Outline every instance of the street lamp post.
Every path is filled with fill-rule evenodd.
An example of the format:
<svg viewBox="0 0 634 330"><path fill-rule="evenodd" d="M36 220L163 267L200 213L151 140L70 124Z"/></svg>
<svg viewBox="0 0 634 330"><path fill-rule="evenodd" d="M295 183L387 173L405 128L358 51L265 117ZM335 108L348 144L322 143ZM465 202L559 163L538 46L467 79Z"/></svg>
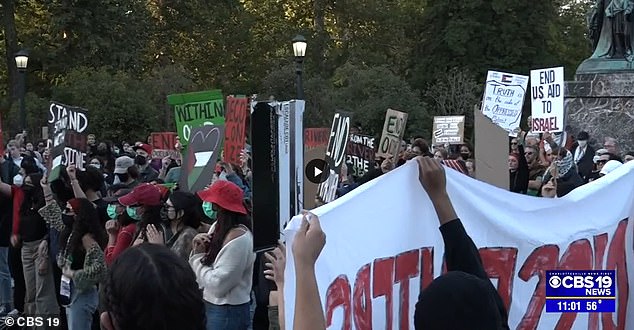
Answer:
<svg viewBox="0 0 634 330"><path fill-rule="evenodd" d="M20 127L21 131L26 130L26 115L25 104L26 82L26 74L28 62L28 52L25 50L19 50L15 55L15 59L17 68L19 73L20 95Z"/></svg>
<svg viewBox="0 0 634 330"><path fill-rule="evenodd" d="M292 40L293 44L293 50L295 58L296 63L297 89L297 99L303 100L304 96L302 76L303 68L303 61L305 56L306 50L307 45L306 40L302 35L298 35Z"/></svg>

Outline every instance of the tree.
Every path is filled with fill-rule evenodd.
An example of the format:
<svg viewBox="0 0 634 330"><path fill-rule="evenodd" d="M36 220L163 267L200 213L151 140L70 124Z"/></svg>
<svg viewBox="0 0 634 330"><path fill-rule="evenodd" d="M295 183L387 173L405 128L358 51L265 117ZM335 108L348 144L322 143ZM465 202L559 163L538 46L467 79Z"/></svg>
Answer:
<svg viewBox="0 0 634 330"><path fill-rule="evenodd" d="M53 100L66 104L86 108L89 115L89 123L88 132L97 134L102 139L118 142L125 140L137 140L144 141L150 132L158 130L162 114L154 103L152 95L156 93L147 82L135 79L125 72L120 72L111 73L109 68L100 68L96 70L84 67L70 71L63 79L61 83L53 88Z"/></svg>
<svg viewBox="0 0 634 330"><path fill-rule="evenodd" d="M443 116L456 115L465 115L465 138L470 138L473 127L473 107L481 100L482 94L482 85L477 82L469 71L458 68L452 68L448 73L435 81L426 92L426 96L434 103L430 103L434 109L434 114Z"/></svg>

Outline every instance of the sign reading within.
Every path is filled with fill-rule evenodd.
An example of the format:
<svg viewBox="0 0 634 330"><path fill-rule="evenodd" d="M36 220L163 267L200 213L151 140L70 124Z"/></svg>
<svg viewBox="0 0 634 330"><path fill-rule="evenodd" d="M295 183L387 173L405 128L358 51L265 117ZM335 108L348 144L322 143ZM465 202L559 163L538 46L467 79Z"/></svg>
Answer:
<svg viewBox="0 0 634 330"><path fill-rule="evenodd" d="M217 90L209 91L169 95L167 103L174 106L174 116L178 135L182 144L185 146L189 143L192 132L195 128L205 125L224 125L225 121L225 111L223 97L221 91Z"/></svg>
<svg viewBox="0 0 634 330"><path fill-rule="evenodd" d="M407 113L397 111L389 108L386 113L386 117L381 138L378 149L377 155L386 158L398 156L407 121L408 115Z"/></svg>
<svg viewBox="0 0 634 330"><path fill-rule="evenodd" d="M332 201L336 198L336 191L338 187L340 170L345 159L346 149L350 127L350 115L338 111L334 116L329 139L328 145L326 149L326 155L325 160L328 164L329 172L327 180L319 185L318 192L318 196L323 202L328 203Z"/></svg>
<svg viewBox="0 0 634 330"><path fill-rule="evenodd" d="M528 82L528 76L492 71L488 71L482 107L482 113L493 121L493 123L499 126L508 132L510 136L518 136L524 98Z"/></svg>
<svg viewBox="0 0 634 330"><path fill-rule="evenodd" d="M433 122L433 132L432 141L433 145L442 144L462 144L464 140L464 130L465 116L435 116Z"/></svg>
<svg viewBox="0 0 634 330"><path fill-rule="evenodd" d="M615 270L579 271L546 271L546 311L550 313L575 312L573 313L593 312L614 313L616 308L616 298L615 291L616 287L615 274Z"/></svg>
<svg viewBox="0 0 634 330"><path fill-rule="evenodd" d="M546 69L532 70L530 76L531 76L532 124L532 132L540 133L547 132L562 132L564 127L564 68L561 67Z"/></svg>

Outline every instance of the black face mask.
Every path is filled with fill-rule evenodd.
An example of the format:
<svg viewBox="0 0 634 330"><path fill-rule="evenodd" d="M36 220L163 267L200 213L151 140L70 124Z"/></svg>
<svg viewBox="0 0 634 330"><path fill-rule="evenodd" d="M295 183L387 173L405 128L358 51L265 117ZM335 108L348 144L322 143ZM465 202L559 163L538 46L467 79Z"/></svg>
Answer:
<svg viewBox="0 0 634 330"><path fill-rule="evenodd" d="M139 155L138 154L135 158L135 163L138 165L142 166L147 164L147 158L143 156Z"/></svg>
<svg viewBox="0 0 634 330"><path fill-rule="evenodd" d="M65 214L62 214L62 222L69 228L71 228L73 226L74 222L74 216L69 215Z"/></svg>
<svg viewBox="0 0 634 330"><path fill-rule="evenodd" d="M462 158L466 160L468 157L469 159L470 153L463 153L461 152L460 154Z"/></svg>
<svg viewBox="0 0 634 330"><path fill-rule="evenodd" d="M119 179L120 182L123 183L127 182L129 178L129 175L126 173L122 174L115 174Z"/></svg>

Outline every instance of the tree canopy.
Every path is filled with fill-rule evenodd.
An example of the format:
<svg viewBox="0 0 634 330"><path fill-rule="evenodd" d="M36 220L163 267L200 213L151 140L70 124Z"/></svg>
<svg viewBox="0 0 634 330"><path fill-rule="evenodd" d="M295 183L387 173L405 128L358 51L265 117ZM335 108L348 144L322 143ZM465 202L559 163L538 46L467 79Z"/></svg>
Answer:
<svg viewBox="0 0 634 330"><path fill-rule="evenodd" d="M22 47L30 51L27 86L28 127L33 133L45 124L45 105L50 100L87 108L91 115L91 131L112 139L136 139L146 136L152 130L174 130L174 124L164 96L172 93L220 88L226 94L260 95L261 100L273 95L279 100L295 98L295 78L291 39L297 34L302 34L309 40L303 75L307 105L306 126L328 126L335 110L350 111L369 134L380 134L385 109L392 108L410 113L408 134L430 135L431 119L434 115L467 113L463 103L480 98L482 82L487 70L496 69L525 74L532 68L563 65L570 79L578 64L590 54L590 44L586 39L585 16L591 1L562 0L530 1L512 0L426 1L332 0L226 0L210 3L206 1L138 0L60 0L28 1L0 0L4 41L5 65L0 68L0 108L6 128L17 127L16 108L18 75L13 56ZM439 95L455 86L457 82L463 83L462 94Z"/></svg>

